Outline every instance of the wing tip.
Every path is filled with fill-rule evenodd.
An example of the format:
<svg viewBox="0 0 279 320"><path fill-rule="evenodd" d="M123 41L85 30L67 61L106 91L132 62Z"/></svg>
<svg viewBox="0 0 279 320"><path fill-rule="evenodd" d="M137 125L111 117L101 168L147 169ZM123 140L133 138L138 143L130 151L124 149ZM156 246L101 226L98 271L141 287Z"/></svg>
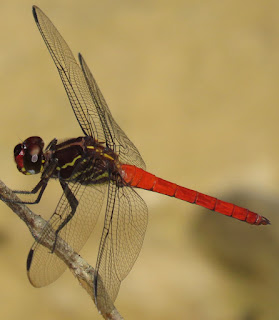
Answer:
<svg viewBox="0 0 279 320"><path fill-rule="evenodd" d="M78 59L81 66L83 65L83 62L84 60L81 53L79 51L78 55Z"/></svg>
<svg viewBox="0 0 279 320"><path fill-rule="evenodd" d="M34 17L36 23L40 22L38 20L37 11L36 13L37 9L39 9L37 6L33 5L32 8L33 17Z"/></svg>
<svg viewBox="0 0 279 320"><path fill-rule="evenodd" d="M32 262L33 258L34 251L32 248L29 252L27 259L27 272L29 272Z"/></svg>

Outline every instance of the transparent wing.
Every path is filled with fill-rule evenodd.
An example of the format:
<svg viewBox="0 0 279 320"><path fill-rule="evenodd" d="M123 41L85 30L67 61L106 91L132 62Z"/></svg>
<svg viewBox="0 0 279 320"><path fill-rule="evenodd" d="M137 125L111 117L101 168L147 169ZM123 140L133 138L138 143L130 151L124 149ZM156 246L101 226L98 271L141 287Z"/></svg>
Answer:
<svg viewBox="0 0 279 320"><path fill-rule="evenodd" d="M66 242L77 252L83 247L95 226L101 210L103 202L109 184L86 186L78 183L70 183L67 185L78 202L78 205L76 211L73 217L61 230L58 235ZM29 264L28 277L33 286L38 287L46 286L59 278L66 268L65 263L47 248L39 243L42 242L42 238L47 237L49 233L57 230L61 224L68 216L71 212L72 208L64 192L59 202L55 211L44 230L40 239L33 244L30 251L33 251L32 261L28 261Z"/></svg>
<svg viewBox="0 0 279 320"><path fill-rule="evenodd" d="M114 302L117 296L121 282L127 275L133 266L141 249L145 234L148 220L148 214L146 204L133 188L125 187L120 187L111 182L109 186L107 207L106 209L105 222L102 237L100 243L94 278L95 288L95 294L98 310L109 310L112 302Z"/></svg>
<svg viewBox="0 0 279 320"><path fill-rule="evenodd" d="M117 152L121 161L130 164L143 168L145 165L137 149L117 124L113 118L95 80L81 55L79 57L81 67L77 63L71 51L66 43L52 23L41 10L34 6L33 11L35 20L59 73L76 117L85 135L89 135L101 142L105 142L108 147ZM131 269L140 251L147 226L147 208L144 202L134 190L128 187L123 187L122 183L111 181L109 185L109 189L104 227L99 249L95 275L95 294L99 309L107 310L106 306L111 306L110 302L115 300L121 283ZM73 183L68 186L80 204L74 216L59 233L59 236L77 251L82 247L96 223L107 188L107 184L90 187L83 186L78 183ZM32 246L34 252L29 272L30 281L36 286L46 285L58 278L65 268L64 263L48 250L41 246L40 241ZM55 212L49 222L49 228L56 230L61 226L61 221L67 219L71 209L68 200L64 193Z"/></svg>
<svg viewBox="0 0 279 320"><path fill-rule="evenodd" d="M76 61L69 47L56 28L48 18L38 7L34 6L33 13L36 23L57 68L68 96L73 110L82 130L85 135L91 136L101 142L103 142L115 152L119 153L120 159L129 164L133 164L145 168L144 163L137 149L115 122L101 93L90 71L80 55L80 61L83 71L80 66Z"/></svg>

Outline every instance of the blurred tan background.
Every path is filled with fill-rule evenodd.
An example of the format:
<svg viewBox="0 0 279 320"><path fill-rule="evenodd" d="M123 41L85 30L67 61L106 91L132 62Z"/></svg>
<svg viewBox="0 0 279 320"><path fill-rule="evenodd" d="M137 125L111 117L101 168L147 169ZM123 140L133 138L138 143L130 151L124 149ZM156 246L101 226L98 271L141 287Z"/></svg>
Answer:
<svg viewBox="0 0 279 320"><path fill-rule="evenodd" d="M8 186L18 189L31 189L40 177L25 177L18 172L13 162L13 148L20 140L32 135L41 135L47 143L54 137L61 138L73 137L81 134L58 75L34 22L31 12L31 5L36 4L49 16L75 53L81 51L97 80L116 120L141 152L149 171L179 184L246 207L270 218L273 225L265 227L254 227L177 200L147 192L141 192L149 207L150 219L145 241L140 257L127 279L123 283L115 304L125 319L257 320L268 319L279 319L279 238L278 234L279 188L278 140L279 128L279 1L141 1L50 0L46 1L13 0L0 3L1 50L0 54L1 110L1 178ZM100 319L95 307L68 271L55 283L45 288L35 289L29 283L25 272L26 256L33 241L26 226L1 202L0 229L0 319L61 319ZM31 208L46 218L52 213L60 192L58 182L51 182L41 204ZM98 229L81 254L94 266L98 241Z"/></svg>

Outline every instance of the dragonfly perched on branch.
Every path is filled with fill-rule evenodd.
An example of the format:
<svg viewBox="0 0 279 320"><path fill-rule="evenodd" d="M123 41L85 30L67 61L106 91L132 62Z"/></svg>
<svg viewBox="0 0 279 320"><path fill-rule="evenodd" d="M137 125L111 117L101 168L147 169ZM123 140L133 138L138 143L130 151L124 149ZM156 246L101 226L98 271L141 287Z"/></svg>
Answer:
<svg viewBox="0 0 279 320"><path fill-rule="evenodd" d="M114 119L96 82L82 55L78 55L79 63L77 63L69 47L56 28L48 18L38 7L33 6L34 19L57 68L77 120L84 135L60 143L54 138L44 150L44 141L38 136L30 137L15 147L14 156L18 170L25 175L29 175L41 173L41 179L32 191L15 191L20 194L36 196L35 201L23 202L30 204L39 202L50 179L57 179L63 190L63 194L55 210L41 236L32 246L27 259L27 269L30 282L36 287L44 286L56 280L64 271L66 266L55 254L56 241L60 237L77 252L82 248L96 224L102 206L106 205L104 225L99 247L94 277L94 294L97 307L103 310L117 297L121 282L128 274L135 262L141 249L147 225L148 216L146 204L135 189L140 188L174 197L207 208L211 210L254 225L269 225L269 219L249 210L167 181L145 171L145 164L138 150L118 125ZM56 238L51 251L42 245L44 239L54 230Z"/></svg>

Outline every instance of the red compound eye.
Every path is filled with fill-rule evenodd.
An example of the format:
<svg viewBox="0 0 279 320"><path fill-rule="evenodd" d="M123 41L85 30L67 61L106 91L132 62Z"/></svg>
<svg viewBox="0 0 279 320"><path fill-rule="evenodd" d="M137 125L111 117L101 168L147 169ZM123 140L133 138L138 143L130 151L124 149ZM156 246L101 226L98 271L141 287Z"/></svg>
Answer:
<svg viewBox="0 0 279 320"><path fill-rule="evenodd" d="M18 144L14 149L14 158L17 165L18 170L21 172L24 167L23 159L24 157L24 153L25 155L22 144Z"/></svg>
<svg viewBox="0 0 279 320"><path fill-rule="evenodd" d="M39 137L30 137L21 144L18 144L14 149L14 158L17 165L18 170L24 174L35 174L40 172L43 158L43 150L44 144L43 140Z"/></svg>

